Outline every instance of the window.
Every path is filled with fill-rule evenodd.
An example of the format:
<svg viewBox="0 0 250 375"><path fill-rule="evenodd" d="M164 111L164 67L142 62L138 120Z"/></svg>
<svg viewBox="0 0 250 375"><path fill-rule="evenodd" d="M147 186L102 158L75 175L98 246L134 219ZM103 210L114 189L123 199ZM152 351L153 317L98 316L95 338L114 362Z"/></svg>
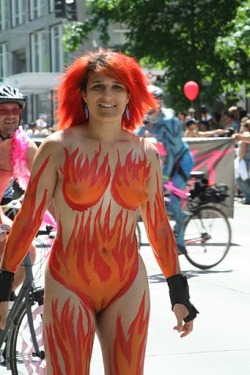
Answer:
<svg viewBox="0 0 250 375"><path fill-rule="evenodd" d="M46 54L46 35L44 31L40 31L32 34L31 35L31 58L32 72L45 72L49 71L48 60L48 54Z"/></svg>
<svg viewBox="0 0 250 375"><path fill-rule="evenodd" d="M2 31L7 29L10 28L10 11L9 0L1 0L0 3L0 30L2 30Z"/></svg>
<svg viewBox="0 0 250 375"><path fill-rule="evenodd" d="M2 43L4 44L0 44L0 79L2 79L7 76L9 75L9 66L10 64L8 62L9 58L8 47L6 43Z"/></svg>
<svg viewBox="0 0 250 375"><path fill-rule="evenodd" d="M12 19L12 27L15 27L23 24L24 22L25 24L25 13L24 0L13 0L11 1Z"/></svg>
<svg viewBox="0 0 250 375"><path fill-rule="evenodd" d="M33 20L41 17L45 15L45 0L29 0L30 2L30 19Z"/></svg>
<svg viewBox="0 0 250 375"><path fill-rule="evenodd" d="M58 72L62 71L63 67L63 55L62 36L62 25L57 25L53 27L52 26L50 36L51 34L51 44L52 68L52 72Z"/></svg>
<svg viewBox="0 0 250 375"><path fill-rule="evenodd" d="M12 73L15 74L16 74L28 71L27 70L26 57L26 53L25 49L21 49L12 52L12 61L13 69Z"/></svg>
<svg viewBox="0 0 250 375"><path fill-rule="evenodd" d="M127 33L130 31L126 25L122 23L117 23L112 26L114 27L110 27L111 33L110 32L111 36L110 42L113 46L115 45L120 46L126 43L127 39L126 34Z"/></svg>
<svg viewBox="0 0 250 375"><path fill-rule="evenodd" d="M54 12L55 4L55 0L49 0L49 11L50 13Z"/></svg>

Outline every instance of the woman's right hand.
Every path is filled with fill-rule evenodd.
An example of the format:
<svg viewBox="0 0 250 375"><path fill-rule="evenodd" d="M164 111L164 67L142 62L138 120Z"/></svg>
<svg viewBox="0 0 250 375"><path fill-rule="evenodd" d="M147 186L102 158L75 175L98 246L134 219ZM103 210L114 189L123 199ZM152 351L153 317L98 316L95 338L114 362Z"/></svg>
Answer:
<svg viewBox="0 0 250 375"><path fill-rule="evenodd" d="M2 301L4 302L0 302L0 330L4 330L6 325L6 321L8 312L8 306L9 302L7 301Z"/></svg>

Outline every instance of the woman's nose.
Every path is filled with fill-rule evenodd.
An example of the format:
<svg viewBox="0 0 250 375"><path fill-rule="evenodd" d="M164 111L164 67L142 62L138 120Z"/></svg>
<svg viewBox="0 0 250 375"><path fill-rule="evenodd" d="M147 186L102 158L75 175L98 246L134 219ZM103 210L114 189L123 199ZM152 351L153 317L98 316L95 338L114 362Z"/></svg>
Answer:
<svg viewBox="0 0 250 375"><path fill-rule="evenodd" d="M112 88L108 86L105 86L104 89L103 93L103 97L108 98L113 96Z"/></svg>

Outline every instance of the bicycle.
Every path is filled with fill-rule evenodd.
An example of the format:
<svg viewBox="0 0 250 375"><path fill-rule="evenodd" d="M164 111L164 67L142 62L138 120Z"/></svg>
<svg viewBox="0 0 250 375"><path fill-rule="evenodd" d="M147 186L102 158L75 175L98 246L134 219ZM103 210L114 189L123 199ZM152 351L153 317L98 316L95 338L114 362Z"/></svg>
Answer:
<svg viewBox="0 0 250 375"><path fill-rule="evenodd" d="M227 217L224 213L221 208L228 196L228 187L223 184L219 184L210 186L208 182L204 177L204 172L196 171L198 172L191 172L189 184L188 182L187 192L176 188L169 182L164 186L168 192L172 192L180 197L182 201L182 208L185 212L184 237L185 247L187 251L184 255L189 262L194 266L200 269L204 270L212 268L221 263L228 253L231 245L231 240L232 232L230 223ZM170 221L174 221L172 216L168 193L164 193L164 197L165 205Z"/></svg>
<svg viewBox="0 0 250 375"><path fill-rule="evenodd" d="M44 289L43 285L36 286L38 279L40 283L43 274L45 261L48 255L54 235L51 226L46 226L46 228L39 230L35 238L36 247L39 248L39 262L32 265L28 252L22 264L25 268L25 279L17 294L13 299L13 304L9 311L5 330L0 331L0 343L1 355L3 360L2 365L6 366L8 370L11 370L13 375L28 374L45 374L45 370L46 364L42 332L43 330L42 325L43 303ZM50 239L46 244L44 240L44 236ZM36 273L33 271L36 267ZM41 238L43 235L43 241Z"/></svg>

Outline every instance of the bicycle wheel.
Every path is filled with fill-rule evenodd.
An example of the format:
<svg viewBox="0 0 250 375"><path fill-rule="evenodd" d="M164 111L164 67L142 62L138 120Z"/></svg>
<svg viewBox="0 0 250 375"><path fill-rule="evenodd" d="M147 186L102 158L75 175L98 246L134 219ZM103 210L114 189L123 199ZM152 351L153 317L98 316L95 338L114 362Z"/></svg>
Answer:
<svg viewBox="0 0 250 375"><path fill-rule="evenodd" d="M140 251L141 241L141 230L138 222L137 221L136 228L136 234L138 246L138 250Z"/></svg>
<svg viewBox="0 0 250 375"><path fill-rule="evenodd" d="M31 306L32 315L35 334L34 340L37 342L39 349L38 353L36 353L28 321L27 311L26 309L25 302L22 303L19 316L14 321L8 339L10 358L10 367L13 375L24 375L33 374L31 375L40 374L46 374L46 364L44 351L43 338L42 318L43 310L43 300L44 288L39 290L35 291L32 297Z"/></svg>
<svg viewBox="0 0 250 375"><path fill-rule="evenodd" d="M197 209L187 218L184 235L185 244L187 251L186 257L189 262L196 267L204 270L209 269L219 264L225 257L230 249L231 241L231 226L225 214L219 208L208 206L202 206Z"/></svg>

